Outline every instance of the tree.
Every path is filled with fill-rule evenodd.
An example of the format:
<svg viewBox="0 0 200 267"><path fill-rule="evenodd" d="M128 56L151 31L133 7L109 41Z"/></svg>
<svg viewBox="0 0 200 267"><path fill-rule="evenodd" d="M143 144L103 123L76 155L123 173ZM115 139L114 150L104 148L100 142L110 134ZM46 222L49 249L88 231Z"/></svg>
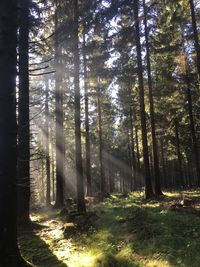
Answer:
<svg viewBox="0 0 200 267"><path fill-rule="evenodd" d="M29 113L29 1L25 0L20 0L19 3L19 53L19 87L18 110L18 222L25 224L30 221L29 215L30 197L30 135L30 131L29 120L30 122Z"/></svg>
<svg viewBox="0 0 200 267"><path fill-rule="evenodd" d="M50 117L49 110L49 82L48 78L45 82L45 132L45 147L46 165L47 182L46 199L46 204L48 207L51 203L51 189L50 172L50 160L49 143L50 140L49 135L49 121Z"/></svg>
<svg viewBox="0 0 200 267"><path fill-rule="evenodd" d="M150 110L151 130L152 141L153 151L153 159L154 169L155 189L155 194L158 195L162 195L161 187L160 182L160 177L159 164L158 153L156 136L155 123L154 107L153 90L151 71L150 52L149 45L148 29L147 22L147 10L145 0L143 0L144 18L145 39L146 51L147 72L148 80L149 96Z"/></svg>
<svg viewBox="0 0 200 267"><path fill-rule="evenodd" d="M196 168L197 180L197 185L200 186L200 172L199 157L198 142L196 134L195 124L193 110L193 104L191 90L191 86L190 82L188 65L187 58L185 54L185 72L186 88L187 106L188 110L190 126L190 130L192 142L192 146L194 155L195 164Z"/></svg>
<svg viewBox="0 0 200 267"><path fill-rule="evenodd" d="M193 34L195 47L196 53L196 61L198 76L198 81L200 84L200 51L199 38L198 34L196 18L195 13L194 2L193 0L189 0L190 7L191 11L192 25Z"/></svg>
<svg viewBox="0 0 200 267"><path fill-rule="evenodd" d="M143 72L142 61L141 54L140 33L139 25L138 8L138 0L134 0L134 5L135 25L135 35L136 41L137 59L138 75L139 85L140 105L141 126L142 132L142 137L143 153L144 165L145 185L145 194L146 198L150 198L153 196L153 192L152 188L150 171L149 164L148 146L147 139L146 118L145 112L144 93Z"/></svg>
<svg viewBox="0 0 200 267"><path fill-rule="evenodd" d="M179 129L179 125L178 120L179 119L175 118L175 123L174 121L175 126L175 130L176 142L177 155L178 159L179 175L179 180L177 184L182 187L184 186L183 176L182 163L182 159L180 147Z"/></svg>
<svg viewBox="0 0 200 267"><path fill-rule="evenodd" d="M92 195L91 176L90 163L91 165L90 158L90 138L89 119L89 115L88 96L88 86L87 67L86 49L85 38L85 31L86 27L84 22L83 28L84 26L83 41L83 52L84 78L85 104L85 132L86 158L86 168L87 186L87 196L91 196Z"/></svg>
<svg viewBox="0 0 200 267"><path fill-rule="evenodd" d="M59 0L56 1L55 22L55 60L56 74L55 89L56 117L56 196L55 207L60 209L63 205L64 201L64 188L63 190L64 182L64 149L63 116L63 92L61 86L61 53L60 49L61 47L59 44L59 11L60 9Z"/></svg>
<svg viewBox="0 0 200 267"><path fill-rule="evenodd" d="M18 1L14 0L9 1L2 0L0 3L0 80L0 159L0 212L1 216L0 229L0 266L3 267L22 267L26 265L23 259L21 258L17 243L17 197L16 193L17 173L17 133L16 110L16 83L16 62L17 56L16 52L17 36L17 7Z"/></svg>
<svg viewBox="0 0 200 267"><path fill-rule="evenodd" d="M98 125L99 143L99 154L100 172L100 186L101 196L104 197L106 193L106 189L105 174L104 170L103 155L103 147L102 130L102 105L101 100L102 96L101 89L101 85L99 77L97 77L97 101Z"/></svg>
<svg viewBox="0 0 200 267"><path fill-rule="evenodd" d="M84 197L83 176L82 154L81 143L81 129L80 108L80 95L79 74L79 66L80 62L79 57L79 48L78 27L79 29L78 20L79 9L78 6L78 0L73 0L74 23L73 27L74 33L73 37L74 45L74 79L75 101L75 142L76 160L76 164L77 186L77 203L78 211L81 212L85 212L86 210Z"/></svg>

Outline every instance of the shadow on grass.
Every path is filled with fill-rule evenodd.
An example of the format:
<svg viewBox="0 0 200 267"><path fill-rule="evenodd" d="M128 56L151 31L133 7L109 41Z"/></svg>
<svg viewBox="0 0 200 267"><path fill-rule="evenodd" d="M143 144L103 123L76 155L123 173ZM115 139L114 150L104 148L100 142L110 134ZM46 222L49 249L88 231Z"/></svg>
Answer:
<svg viewBox="0 0 200 267"><path fill-rule="evenodd" d="M118 257L113 255L113 254L104 253L101 258L98 259L95 264L95 267L138 267L140 266L132 262L127 259Z"/></svg>
<svg viewBox="0 0 200 267"><path fill-rule="evenodd" d="M200 240L200 217L185 211L173 211L162 205L160 207L157 201L150 203L142 203L136 199L127 198L123 200L118 199L110 201L108 200L107 204L102 204L102 209L105 211L97 222L95 231L87 235L86 246L91 247L95 246L102 251L103 258L94 266L103 267L127 267L141 266L141 260L143 266L148 266L143 262L152 262L157 260L160 263L155 263L151 266L163 266L161 262L167 262L171 266L200 267L200 256L198 251ZM129 247L129 251L120 257L117 256ZM101 244L98 248L97 244ZM132 199L133 201L131 206Z"/></svg>
<svg viewBox="0 0 200 267"><path fill-rule="evenodd" d="M45 228L41 226L34 223L33 227L22 230L19 231L19 233L18 240L22 256L31 263L34 265L32 266L42 267L46 266L51 267L67 267L67 265L59 260L58 259L52 252L49 248L48 244L46 244L39 236L38 237L34 231L37 229Z"/></svg>
<svg viewBox="0 0 200 267"><path fill-rule="evenodd" d="M200 240L200 218L195 215L189 213L184 211L172 211L166 207L143 207L142 211L143 215L143 219L139 218L133 217L132 225L136 240L136 249L138 249L139 254L143 256L152 257L153 255L157 255L163 259L166 260L173 266L200 267L200 257L198 251Z"/></svg>
<svg viewBox="0 0 200 267"><path fill-rule="evenodd" d="M197 216L183 209L183 210L174 211L169 208L171 207L160 205L153 201L153 203L148 203L141 206L133 206L124 209L127 211L126 220L122 221L121 225L126 227L133 236L132 245L134 251L141 256L150 258L154 257L168 262L173 266L200 267L200 257L198 251L200 240L200 217ZM116 234L116 230L110 227L110 231Z"/></svg>

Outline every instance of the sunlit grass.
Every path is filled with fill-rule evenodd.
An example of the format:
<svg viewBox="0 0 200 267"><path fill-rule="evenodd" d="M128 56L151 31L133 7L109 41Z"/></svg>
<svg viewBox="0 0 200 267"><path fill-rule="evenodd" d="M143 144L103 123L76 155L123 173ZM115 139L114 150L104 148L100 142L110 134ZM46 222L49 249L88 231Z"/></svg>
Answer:
<svg viewBox="0 0 200 267"><path fill-rule="evenodd" d="M174 265L171 265L168 261L160 259L151 259L143 262L144 266L149 267L171 267Z"/></svg>
<svg viewBox="0 0 200 267"><path fill-rule="evenodd" d="M43 225L48 227L35 232L36 238L29 238L28 243L29 248L28 252L26 246L22 246L23 254L30 261L34 262L37 267L41 266L56 267L62 266L75 267L158 267L200 267L200 257L198 251L200 240L200 217L188 212L184 210L172 211L167 203L181 197L180 192L166 193L166 203L164 198L161 202L155 200L148 202L142 201L141 192L138 192L125 195L119 194L113 195L102 203L92 206L91 209L98 212L98 217L90 229L84 232L75 232L69 237L64 237L64 228L66 232L68 226L73 227L73 223L69 223L64 221L60 221L60 217L49 218L44 221L43 215L34 215L37 222L41 219ZM200 192L185 191L186 195L200 196ZM45 259L50 261L54 260L54 265L44 265ZM34 252L39 259L42 263L36 264ZM21 240L28 237L22 235ZM27 244L26 240L22 241Z"/></svg>

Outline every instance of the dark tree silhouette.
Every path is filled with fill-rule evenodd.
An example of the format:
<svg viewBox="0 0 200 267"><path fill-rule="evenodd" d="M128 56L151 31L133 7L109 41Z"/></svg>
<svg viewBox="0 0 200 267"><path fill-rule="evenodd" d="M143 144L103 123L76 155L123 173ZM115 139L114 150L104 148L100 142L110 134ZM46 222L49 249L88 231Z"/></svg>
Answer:
<svg viewBox="0 0 200 267"><path fill-rule="evenodd" d="M30 195L30 137L29 114L29 1L25 0L20 0L19 3L20 8L19 9L19 87L18 110L18 203L18 220L20 224L22 223L24 224L30 221L29 215Z"/></svg>
<svg viewBox="0 0 200 267"><path fill-rule="evenodd" d="M153 192L152 188L150 171L149 164L149 159L148 146L147 139L146 118L145 113L144 92L143 73L142 62L141 53L140 32L139 26L138 7L138 0L134 0L134 6L135 26L135 35L136 43L137 57L138 75L139 85L140 105L141 126L142 132L142 136L143 154L144 164L145 184L145 194L146 198L149 198L153 196Z"/></svg>
<svg viewBox="0 0 200 267"><path fill-rule="evenodd" d="M91 196L92 194L91 180L91 176L90 163L91 165L90 156L90 138L89 119L89 115L88 96L88 87L87 68L87 60L86 55L85 36L85 32L84 32L83 37L83 55L84 73L84 81L85 99L85 140L86 158L86 169L87 187L87 196ZM85 24L84 26L84 31L85 31Z"/></svg>
<svg viewBox="0 0 200 267"><path fill-rule="evenodd" d="M155 189L155 194L158 195L162 195L160 180L160 175L159 164L158 153L156 136L155 123L154 101L153 96L153 89L151 73L150 51L149 44L148 28L147 21L147 11L146 4L145 0L143 0L144 18L145 39L146 49L147 72L148 79L149 95L150 110L151 128L152 143L153 151L153 161L154 169Z"/></svg>
<svg viewBox="0 0 200 267"><path fill-rule="evenodd" d="M63 179L64 169L64 143L63 122L63 103L62 98L61 77L60 64L61 58L61 54L59 42L59 33L58 29L59 25L59 1L57 0L55 2L56 7L55 16L55 55L56 77L55 99L56 105L56 196L55 207L60 209L63 205L63 200L64 188L63 190L64 183Z"/></svg>
<svg viewBox="0 0 200 267"><path fill-rule="evenodd" d="M78 29L78 2L79 1L75 0L73 1L74 13L74 23L73 27L74 31L74 37L73 35L74 41L74 78L75 100L75 142L76 158L76 162L77 184L77 203L78 211L81 212L85 212L86 210L84 197L83 176L82 154L81 143L81 133L80 104L80 95L79 74L79 67L80 63L79 56L79 50Z"/></svg>
<svg viewBox="0 0 200 267"><path fill-rule="evenodd" d="M49 82L48 77L45 82L45 138L45 146L46 164L46 172L47 180L46 197L46 204L48 207L51 203L51 193L50 195L51 189L50 172L50 163L49 146L49 138L50 140L49 133L49 117L50 119L49 110Z"/></svg>
<svg viewBox="0 0 200 267"><path fill-rule="evenodd" d="M0 267L23 267L25 264L20 255L17 243L17 196L16 192L17 172L17 134L16 111L16 96L15 92L16 74L16 59L17 13L17 9L18 1L14 0L6 1L8 0L1 0L0 3L0 212L1 216L0 225Z"/></svg>
<svg viewBox="0 0 200 267"><path fill-rule="evenodd" d="M191 11L192 25L194 39L194 43L196 52L196 57L197 55L196 61L198 76L198 82L200 79L200 51L199 38L198 34L196 18L195 13L194 2L193 0L189 0L190 7Z"/></svg>

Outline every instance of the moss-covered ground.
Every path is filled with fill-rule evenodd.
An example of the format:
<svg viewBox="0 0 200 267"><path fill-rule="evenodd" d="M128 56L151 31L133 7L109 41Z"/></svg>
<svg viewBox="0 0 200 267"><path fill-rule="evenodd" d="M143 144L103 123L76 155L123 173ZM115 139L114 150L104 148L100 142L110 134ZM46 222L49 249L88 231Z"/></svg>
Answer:
<svg viewBox="0 0 200 267"><path fill-rule="evenodd" d="M90 206L91 216L84 219L80 217L80 222L71 220L69 222L68 217L58 215L59 211L53 210L32 214L33 225L29 228L21 229L19 233L19 242L22 253L25 258L35 266L40 267L60 267L64 266L73 267L133 267L137 266L150 267L169 267L173 266L192 267L200 267L200 191L188 191L183 194L193 200L192 203L185 207L178 207L182 196L179 192L169 193L165 193L165 197L159 200L144 201L140 192L124 195L118 194L112 195L103 202L95 205Z"/></svg>

